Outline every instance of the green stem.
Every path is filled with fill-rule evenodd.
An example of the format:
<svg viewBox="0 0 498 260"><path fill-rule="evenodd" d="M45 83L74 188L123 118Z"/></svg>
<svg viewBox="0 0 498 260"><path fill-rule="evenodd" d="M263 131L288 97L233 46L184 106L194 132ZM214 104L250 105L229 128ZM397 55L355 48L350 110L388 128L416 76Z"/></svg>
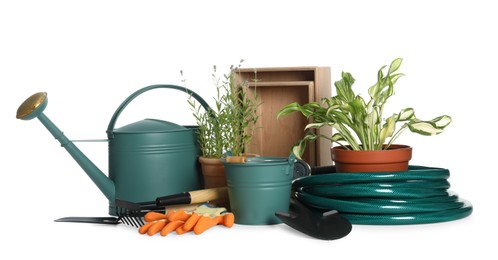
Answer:
<svg viewBox="0 0 498 260"><path fill-rule="evenodd" d="M393 136L388 143L384 149L388 149L393 142L400 136L402 132L406 130L408 125L406 124L404 124Z"/></svg>

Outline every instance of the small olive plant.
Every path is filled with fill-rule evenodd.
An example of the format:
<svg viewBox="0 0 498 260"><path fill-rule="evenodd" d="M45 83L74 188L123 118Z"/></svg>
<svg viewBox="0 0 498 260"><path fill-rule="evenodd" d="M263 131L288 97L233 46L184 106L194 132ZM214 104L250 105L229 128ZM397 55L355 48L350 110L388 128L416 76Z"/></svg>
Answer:
<svg viewBox="0 0 498 260"><path fill-rule="evenodd" d="M221 77L218 75L216 66L213 66L212 80L216 90L216 95L214 98L214 107L205 111L203 107L191 97L187 100L199 127L198 130L198 138L199 144L203 157L212 158L221 158L225 153L229 151L235 156L239 156L243 154L246 146L251 140L259 117L257 109L259 105L257 100L256 85L250 97L248 92L249 84L248 80L241 81L240 77L236 79L236 73L240 73L239 70L243 61L242 59L237 67L231 65L230 70Z"/></svg>
<svg viewBox="0 0 498 260"><path fill-rule="evenodd" d="M294 112L299 112L307 118L313 121L304 128L308 131L303 139L297 142L291 150L295 154L300 157L304 152L307 141L313 141L319 138L325 138L350 150L378 150L387 149L407 128L412 132L427 136L440 134L451 122L451 117L446 115L440 116L428 121L421 120L416 117L413 108L404 108L386 118L383 117L384 107L387 101L394 93L394 86L400 77L405 75L397 72L401 65L403 59L397 58L391 62L386 75L385 70L386 66L382 66L377 73L377 82L367 90L371 100L367 102L360 96L354 93L352 86L355 80L349 72L342 72L340 80L335 82L336 96L322 99L321 103L313 102L301 105L296 102L287 105L280 110L277 117L284 116ZM337 132L330 136L318 134L311 129L318 129L325 126L330 126ZM400 128L396 129L397 123L402 124Z"/></svg>

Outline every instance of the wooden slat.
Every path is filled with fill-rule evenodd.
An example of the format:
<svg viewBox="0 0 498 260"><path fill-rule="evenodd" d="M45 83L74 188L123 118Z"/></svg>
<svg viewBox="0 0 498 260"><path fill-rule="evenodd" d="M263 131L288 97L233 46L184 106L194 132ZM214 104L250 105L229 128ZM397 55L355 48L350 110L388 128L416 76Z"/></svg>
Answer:
<svg viewBox="0 0 498 260"><path fill-rule="evenodd" d="M276 116L279 110L288 104L295 102L302 104L320 100L325 97L331 97L331 91L330 68L326 67L277 67L273 68L241 68L236 74L239 81L248 81L250 87L248 93L252 95L255 89L261 104L259 108L261 115L256 131L251 142L247 147L247 152L258 154L262 156L289 156L291 146L305 135L304 127L310 122L298 113L288 115L277 120ZM330 156L330 143L325 140L320 140L309 144L302 158L312 166L323 165L333 165ZM324 134L331 134L331 128L318 130Z"/></svg>

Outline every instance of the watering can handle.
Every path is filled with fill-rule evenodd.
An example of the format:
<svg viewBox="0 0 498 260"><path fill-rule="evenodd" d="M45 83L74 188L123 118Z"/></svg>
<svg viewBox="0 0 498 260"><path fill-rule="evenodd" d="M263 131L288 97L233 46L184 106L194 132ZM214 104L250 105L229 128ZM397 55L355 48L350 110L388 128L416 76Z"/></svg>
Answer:
<svg viewBox="0 0 498 260"><path fill-rule="evenodd" d="M116 122L119 116L126 106L133 100L138 96L143 93L150 90L159 88L174 89L179 90L185 92L195 98L203 107L206 111L210 111L209 106L205 100L196 93L188 89L188 88L175 85L169 85L160 84L148 86L138 90L129 96L118 108L115 112L110 121L106 133L107 131L108 138L111 139L113 138L113 131Z"/></svg>

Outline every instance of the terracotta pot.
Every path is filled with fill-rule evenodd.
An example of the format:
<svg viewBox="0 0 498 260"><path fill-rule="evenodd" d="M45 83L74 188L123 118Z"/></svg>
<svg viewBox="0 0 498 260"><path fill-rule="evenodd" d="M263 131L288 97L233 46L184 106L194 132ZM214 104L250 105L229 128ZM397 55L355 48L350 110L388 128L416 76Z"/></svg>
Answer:
<svg viewBox="0 0 498 260"><path fill-rule="evenodd" d="M348 150L343 147L339 146L331 148L331 155L332 159L335 163L337 173L338 172L387 172L404 171L408 170L408 163L412 156L412 149L410 146L393 144L386 150L378 150L360 151Z"/></svg>
<svg viewBox="0 0 498 260"><path fill-rule="evenodd" d="M223 187L227 186L225 169L221 159L219 158L210 158L199 156L199 161L201 165L201 169L204 181L204 188L208 188ZM259 155L257 154L246 153L242 156L251 157L259 157Z"/></svg>
<svg viewBox="0 0 498 260"><path fill-rule="evenodd" d="M213 158L199 157L199 161L201 165L201 169L203 177L204 183L204 189L212 188L221 187L226 187L227 185L225 170L224 166L220 158ZM219 207L224 207L228 210L230 210L230 205L228 197L227 199L218 200L208 202L212 205Z"/></svg>
<svg viewBox="0 0 498 260"><path fill-rule="evenodd" d="M202 174L204 179L204 187L207 188L223 187L227 186L226 180L226 176L224 166L220 158L213 158L199 157L199 161L201 165Z"/></svg>

